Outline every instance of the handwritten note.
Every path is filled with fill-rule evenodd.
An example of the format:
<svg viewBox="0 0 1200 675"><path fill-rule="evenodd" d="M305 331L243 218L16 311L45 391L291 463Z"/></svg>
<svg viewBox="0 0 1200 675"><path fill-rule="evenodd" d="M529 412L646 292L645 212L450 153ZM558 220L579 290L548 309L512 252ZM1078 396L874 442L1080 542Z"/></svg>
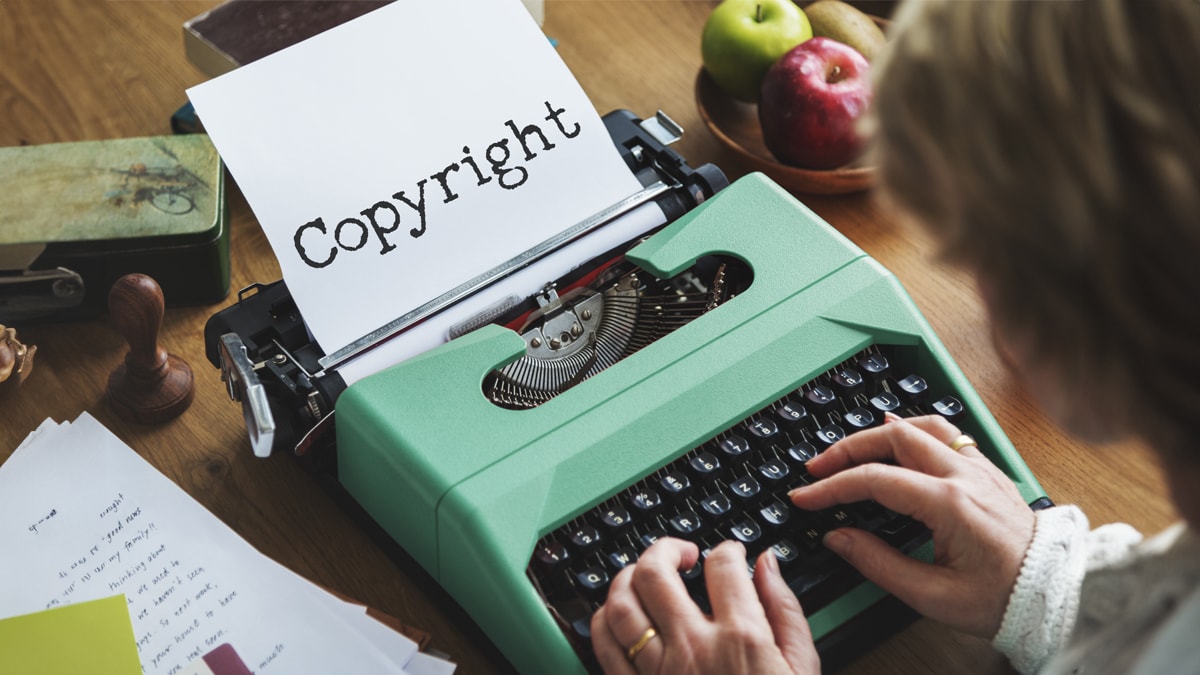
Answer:
<svg viewBox="0 0 1200 675"><path fill-rule="evenodd" d="M0 469L0 538L6 552L0 559L0 616L9 616L120 594L125 596L144 673L173 675L221 643L230 643L254 672L284 674L342 672L403 673L417 646L399 635L383 649L374 634L379 625L359 607L340 600L260 554L87 414L69 425L44 425Z"/></svg>
<svg viewBox="0 0 1200 675"><path fill-rule="evenodd" d="M521 3L516 0L398 0L378 10L187 91L208 132L265 230L291 291L318 343L329 353L490 270L637 191L641 187L618 154L594 107Z"/></svg>

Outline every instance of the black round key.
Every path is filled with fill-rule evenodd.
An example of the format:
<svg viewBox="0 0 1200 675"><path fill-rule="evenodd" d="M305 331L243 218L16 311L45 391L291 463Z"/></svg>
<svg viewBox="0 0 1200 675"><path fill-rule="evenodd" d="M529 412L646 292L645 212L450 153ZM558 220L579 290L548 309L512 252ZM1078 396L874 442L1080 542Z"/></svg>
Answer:
<svg viewBox="0 0 1200 675"><path fill-rule="evenodd" d="M762 533L761 527L751 518L743 518L730 525L729 530L733 536L744 544L750 544L758 540Z"/></svg>
<svg viewBox="0 0 1200 675"><path fill-rule="evenodd" d="M821 528L817 526L815 522L811 521L800 526L794 534L797 534L801 545L804 551L811 553L817 550L822 546L822 542L825 531Z"/></svg>
<svg viewBox="0 0 1200 675"><path fill-rule="evenodd" d="M789 460L798 465L802 465L813 458L817 456L818 452L816 447L812 444L806 441L801 441L788 448L787 455Z"/></svg>
<svg viewBox="0 0 1200 675"><path fill-rule="evenodd" d="M757 467L759 475L766 481L770 483L778 481L788 476L790 470L787 464L778 458L771 458Z"/></svg>
<svg viewBox="0 0 1200 675"><path fill-rule="evenodd" d="M746 426L752 438L761 442L770 440L779 433L779 427L771 418L761 417L750 421Z"/></svg>
<svg viewBox="0 0 1200 675"><path fill-rule="evenodd" d="M843 418L851 432L869 428L876 425L876 417L869 409L859 406L846 413Z"/></svg>
<svg viewBox="0 0 1200 675"><path fill-rule="evenodd" d="M852 398L863 391L865 388L865 382L864 377L857 369L846 367L835 371L830 380L843 398Z"/></svg>
<svg viewBox="0 0 1200 675"><path fill-rule="evenodd" d="M705 496L700 502L701 508L714 517L719 517L723 516L731 510L732 506L729 497L722 492L716 492Z"/></svg>
<svg viewBox="0 0 1200 675"><path fill-rule="evenodd" d="M760 484L751 476L747 474L735 479L730 482L730 488L734 495L742 499L749 499L755 496L760 492L761 488Z"/></svg>
<svg viewBox="0 0 1200 675"><path fill-rule="evenodd" d="M535 558L541 566L547 569L552 569L567 561L571 557L567 548L557 541L550 540L539 543L535 550Z"/></svg>
<svg viewBox="0 0 1200 675"><path fill-rule="evenodd" d="M592 592L598 592L604 590L607 586L610 580L609 574L603 567L597 566L590 566L576 574L576 578L580 585L585 591Z"/></svg>
<svg viewBox="0 0 1200 675"><path fill-rule="evenodd" d="M602 538L601 532L594 526L590 524L584 523L570 530L569 539L574 546L582 550L588 549L599 544Z"/></svg>
<svg viewBox="0 0 1200 675"><path fill-rule="evenodd" d="M662 487L666 495L670 499L677 499L685 495L691 486L690 479L682 471L674 470L665 473L660 479L659 483Z"/></svg>
<svg viewBox="0 0 1200 675"><path fill-rule="evenodd" d="M845 432L843 428L835 424L831 424L817 430L815 436L818 442L826 447L831 445L845 437Z"/></svg>
<svg viewBox="0 0 1200 675"><path fill-rule="evenodd" d="M881 413L894 412L902 406L902 403L898 396L888 391L883 391L870 399L870 406Z"/></svg>
<svg viewBox="0 0 1200 675"><path fill-rule="evenodd" d="M888 376L890 369L890 365L886 357L881 354L874 353L862 356L858 361L858 367L866 379L873 383L878 383Z"/></svg>
<svg viewBox="0 0 1200 675"><path fill-rule="evenodd" d="M775 544L771 548L777 559L780 564L785 564L793 562L799 557L799 549L789 539L782 539Z"/></svg>
<svg viewBox="0 0 1200 675"><path fill-rule="evenodd" d="M654 490L649 488L643 488L634 492L630 497L630 504L634 507L635 511L648 512L652 511L662 504L661 496Z"/></svg>
<svg viewBox="0 0 1200 675"><path fill-rule="evenodd" d="M721 465L719 459L714 455L706 451L702 451L688 459L688 464L695 476L700 480L705 480L717 473Z"/></svg>
<svg viewBox="0 0 1200 675"><path fill-rule="evenodd" d="M678 535L686 537L694 534L700 531L702 527L702 522L699 516L691 511L681 511L669 519L669 523L676 533Z"/></svg>
<svg viewBox="0 0 1200 675"><path fill-rule="evenodd" d="M925 379L918 375L912 374L898 381L897 384L900 391L900 396L910 403L915 403L924 400L928 394L928 385Z"/></svg>
<svg viewBox="0 0 1200 675"><path fill-rule="evenodd" d="M586 617L574 620L571 624L572 630L576 636L586 642L591 642L591 613Z"/></svg>
<svg viewBox="0 0 1200 675"><path fill-rule="evenodd" d="M639 556L637 551L630 547L627 546L619 548L608 554L607 558L609 563L615 570L619 570L636 562Z"/></svg>
<svg viewBox="0 0 1200 675"><path fill-rule="evenodd" d="M602 513L600 517L601 523L611 529L619 529L628 524L631 520L631 516L627 509L619 505L615 505Z"/></svg>
<svg viewBox="0 0 1200 675"><path fill-rule="evenodd" d="M849 526L855 523L856 519L850 510L844 507L838 506L821 513L825 519L830 529Z"/></svg>
<svg viewBox="0 0 1200 675"><path fill-rule="evenodd" d="M750 443L743 437L736 434L730 434L718 442L718 447L723 453L729 457L736 457L750 451Z"/></svg>
<svg viewBox="0 0 1200 675"><path fill-rule="evenodd" d="M958 399L951 395L947 395L936 401L932 405L935 412L943 416L948 420L955 421L961 416L965 409L963 403Z"/></svg>
<svg viewBox="0 0 1200 675"><path fill-rule="evenodd" d="M837 399L836 393L830 388L824 385L816 385L804 393L805 399L817 412L823 412L829 409Z"/></svg>
<svg viewBox="0 0 1200 675"><path fill-rule="evenodd" d="M790 518L791 512L789 507L776 499L774 499L760 510L760 514L764 522L770 525L777 526L785 524Z"/></svg>
<svg viewBox="0 0 1200 675"><path fill-rule="evenodd" d="M788 400L775 409L774 414L776 420L786 428L792 428L802 423L808 417L808 411L803 405L797 402Z"/></svg>
<svg viewBox="0 0 1200 675"><path fill-rule="evenodd" d="M657 528L642 535L639 539L644 548L648 548L658 541L669 536L665 529Z"/></svg>

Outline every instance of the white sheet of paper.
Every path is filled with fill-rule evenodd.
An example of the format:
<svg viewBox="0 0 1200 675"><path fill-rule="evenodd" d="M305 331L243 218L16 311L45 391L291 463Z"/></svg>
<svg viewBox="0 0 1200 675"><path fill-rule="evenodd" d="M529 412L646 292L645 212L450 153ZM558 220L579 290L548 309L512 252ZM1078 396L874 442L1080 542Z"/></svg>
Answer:
<svg viewBox="0 0 1200 675"><path fill-rule="evenodd" d="M519 0L398 0L367 15L188 90L199 117L266 232L289 287L316 340L328 354L516 256L641 188L620 158L594 107Z"/></svg>
<svg viewBox="0 0 1200 675"><path fill-rule="evenodd" d="M5 553L0 558L0 616L9 616L122 593L126 595L144 673L166 675L223 642L229 642L254 672L292 674L346 672L403 673L402 664L412 658L411 648L386 655L360 629L360 622L375 621L259 553L87 414L70 424L40 426L34 437L0 467L0 537Z"/></svg>

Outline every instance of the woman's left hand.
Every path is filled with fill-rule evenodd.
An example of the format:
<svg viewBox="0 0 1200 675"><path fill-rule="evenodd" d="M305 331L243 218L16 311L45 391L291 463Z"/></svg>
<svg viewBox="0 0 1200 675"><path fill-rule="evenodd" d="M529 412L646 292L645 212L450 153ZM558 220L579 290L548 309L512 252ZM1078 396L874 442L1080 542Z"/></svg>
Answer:
<svg viewBox="0 0 1200 675"><path fill-rule="evenodd" d="M594 650L602 667L609 675L629 675L633 673L688 674L786 673L800 675L818 674L821 668L806 619L795 596L782 578L773 553L769 550L759 557L752 580L743 545L726 541L713 549L704 563L704 574L712 610L711 616L703 613L689 595L679 571L693 568L700 554L695 544L676 539L663 539L647 549L635 564L623 569L613 580L606 603L594 614L591 626Z"/></svg>

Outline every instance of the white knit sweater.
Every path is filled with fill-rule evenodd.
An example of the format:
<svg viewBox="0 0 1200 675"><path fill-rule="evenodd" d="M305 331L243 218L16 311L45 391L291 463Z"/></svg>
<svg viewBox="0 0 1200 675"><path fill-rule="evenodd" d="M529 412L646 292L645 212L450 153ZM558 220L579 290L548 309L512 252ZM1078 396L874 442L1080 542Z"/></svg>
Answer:
<svg viewBox="0 0 1200 675"><path fill-rule="evenodd" d="M1086 516L1073 505L1038 511L1034 537L1009 602L1002 625L992 643L1023 673L1093 675L1109 673L1144 675L1200 675L1200 538L1180 522L1148 541L1126 524L1105 525L1089 532Z"/></svg>

